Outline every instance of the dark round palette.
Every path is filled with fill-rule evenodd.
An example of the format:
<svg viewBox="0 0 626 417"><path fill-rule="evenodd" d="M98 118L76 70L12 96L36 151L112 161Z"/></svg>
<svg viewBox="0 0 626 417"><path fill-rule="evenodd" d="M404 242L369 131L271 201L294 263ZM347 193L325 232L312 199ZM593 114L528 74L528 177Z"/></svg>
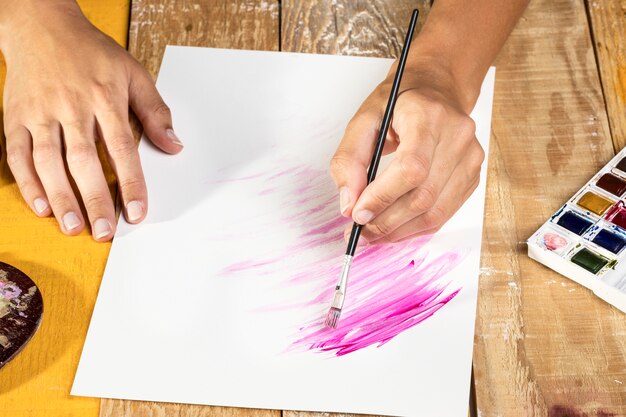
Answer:
<svg viewBox="0 0 626 417"><path fill-rule="evenodd" d="M23 272L5 263L0 262L0 368L2 367L20 352L37 330L41 322L43 311L43 302L41 294L35 283Z"/></svg>

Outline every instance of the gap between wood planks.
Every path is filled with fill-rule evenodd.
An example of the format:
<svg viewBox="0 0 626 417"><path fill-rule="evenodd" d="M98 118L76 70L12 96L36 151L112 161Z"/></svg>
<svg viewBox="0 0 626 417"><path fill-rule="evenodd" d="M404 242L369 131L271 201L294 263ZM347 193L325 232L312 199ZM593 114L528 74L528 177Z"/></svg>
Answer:
<svg viewBox="0 0 626 417"><path fill-rule="evenodd" d="M620 150L615 142L613 135L614 135L610 112L608 107L606 85L601 75L600 60L598 54L596 36L593 26L591 13L590 9L589 0L584 0L584 5L587 23L591 39L595 62L599 81L601 89L604 106L604 110L606 111L609 122L608 126L609 128L609 136L610 136L614 152L615 154Z"/></svg>

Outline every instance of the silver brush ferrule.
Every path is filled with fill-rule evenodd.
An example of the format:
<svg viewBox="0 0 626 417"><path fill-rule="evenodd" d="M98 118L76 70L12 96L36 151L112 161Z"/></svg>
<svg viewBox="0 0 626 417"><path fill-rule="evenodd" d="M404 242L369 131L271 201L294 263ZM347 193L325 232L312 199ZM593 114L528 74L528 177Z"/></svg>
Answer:
<svg viewBox="0 0 626 417"><path fill-rule="evenodd" d="M332 305L332 307L338 308L342 308L346 294L347 282L353 256L349 255L345 255L341 273L339 280L335 289L335 293Z"/></svg>

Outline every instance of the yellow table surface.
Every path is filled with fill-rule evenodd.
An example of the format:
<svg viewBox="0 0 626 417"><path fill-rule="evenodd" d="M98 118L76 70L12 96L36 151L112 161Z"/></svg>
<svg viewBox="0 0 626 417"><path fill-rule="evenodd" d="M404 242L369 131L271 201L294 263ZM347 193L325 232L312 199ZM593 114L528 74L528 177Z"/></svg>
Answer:
<svg viewBox="0 0 626 417"><path fill-rule="evenodd" d="M103 272L110 245L95 243L87 230L79 236L69 238L61 234L54 218L40 219L36 217L22 199L17 186L6 165L6 156L3 151L0 166L0 260L13 265L28 274L38 285L44 298L44 315L41 327L32 340L20 354L0 371L0 417L51 416L73 416L90 417L99 415L100 399L92 398L70 397L69 393ZM84 12L92 22L122 45L126 47L128 31L129 0L84 0L79 2ZM4 63L0 61L0 89L3 85L6 68Z"/></svg>

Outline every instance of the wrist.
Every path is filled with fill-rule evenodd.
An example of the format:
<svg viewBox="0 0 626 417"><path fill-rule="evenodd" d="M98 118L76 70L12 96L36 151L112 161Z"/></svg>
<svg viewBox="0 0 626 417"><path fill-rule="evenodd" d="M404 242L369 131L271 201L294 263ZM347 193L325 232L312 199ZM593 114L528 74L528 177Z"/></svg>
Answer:
<svg viewBox="0 0 626 417"><path fill-rule="evenodd" d="M428 91L433 98L454 102L458 108L469 115L474 105L480 91L480 83L476 89L474 83L465 81L455 70L455 64L446 57L429 48L423 47L416 39L411 47L404 71L399 94L410 89L418 89L424 92ZM397 65L396 61L389 72L385 83L392 84Z"/></svg>
<svg viewBox="0 0 626 417"><path fill-rule="evenodd" d="M458 56L441 51L447 46L434 44L427 39L418 37L413 42L407 62L404 76L409 80L423 85L425 83L431 84L434 89L445 92L448 97L454 99L465 112L469 114L473 108L478 98L485 73L482 69L473 68L462 61Z"/></svg>
<svg viewBox="0 0 626 417"><path fill-rule="evenodd" d="M79 17L86 20L75 0L0 0L0 49L5 56L10 55L12 49L19 50L29 35L39 35L43 26L63 26L62 21L68 19ZM64 27L59 28L66 31Z"/></svg>

